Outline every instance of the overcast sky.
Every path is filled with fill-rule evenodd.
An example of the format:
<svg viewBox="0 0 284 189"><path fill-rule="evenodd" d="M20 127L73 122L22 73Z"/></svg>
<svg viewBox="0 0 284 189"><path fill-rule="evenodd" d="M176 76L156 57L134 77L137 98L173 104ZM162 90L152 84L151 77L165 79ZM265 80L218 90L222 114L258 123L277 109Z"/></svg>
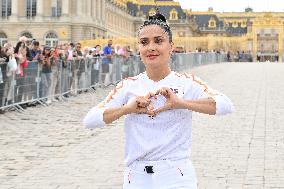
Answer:
<svg viewBox="0 0 284 189"><path fill-rule="evenodd" d="M180 2L181 6L186 9L191 9L194 11L204 11L208 10L208 7L213 7L214 11L221 12L243 12L247 6L252 7L254 12L270 11L273 12L284 12L284 0L174 0Z"/></svg>

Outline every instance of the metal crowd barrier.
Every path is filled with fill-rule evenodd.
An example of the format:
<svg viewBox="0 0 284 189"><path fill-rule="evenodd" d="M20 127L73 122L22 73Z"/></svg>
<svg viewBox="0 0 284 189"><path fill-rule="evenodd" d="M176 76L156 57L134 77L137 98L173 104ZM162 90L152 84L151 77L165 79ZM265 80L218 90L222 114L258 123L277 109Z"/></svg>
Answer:
<svg viewBox="0 0 284 189"><path fill-rule="evenodd" d="M145 71L145 67L139 56L131 56L127 58L120 56L114 56L111 64L109 64L109 72L105 73L102 67L102 58L85 57L84 59L68 60L57 59L51 67L51 73L46 73L43 68L42 64L35 61L29 62L28 67L24 68L24 76L20 76L17 72L10 72L7 65L4 62L0 63L0 109L4 110L15 109L19 111L23 111L22 104L33 104L38 103L43 105L47 105L52 101L62 100L71 95L76 95L82 91L95 90L96 87L101 86L115 85L116 83L125 78L137 75ZM191 53L187 54L174 54L171 58L170 66L173 71L183 71L193 67L203 65L215 63L226 62L226 54L208 53Z"/></svg>

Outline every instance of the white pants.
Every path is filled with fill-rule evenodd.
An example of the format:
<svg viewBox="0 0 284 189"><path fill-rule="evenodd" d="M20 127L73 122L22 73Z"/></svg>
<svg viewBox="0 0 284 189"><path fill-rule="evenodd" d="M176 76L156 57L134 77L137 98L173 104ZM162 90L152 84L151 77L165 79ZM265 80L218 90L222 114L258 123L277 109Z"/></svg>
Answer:
<svg viewBox="0 0 284 189"><path fill-rule="evenodd" d="M190 160L182 160L176 161L162 160L160 161L153 161L149 162L141 161L136 161L128 167L126 167L124 174L124 182L123 189L197 189L197 181L195 171L193 166ZM153 166L153 173L147 173L144 166Z"/></svg>

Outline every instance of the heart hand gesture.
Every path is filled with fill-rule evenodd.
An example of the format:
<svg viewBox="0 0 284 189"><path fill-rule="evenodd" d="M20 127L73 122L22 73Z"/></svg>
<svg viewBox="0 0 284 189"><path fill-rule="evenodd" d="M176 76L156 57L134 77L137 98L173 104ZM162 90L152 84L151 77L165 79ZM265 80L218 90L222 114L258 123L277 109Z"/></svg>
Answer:
<svg viewBox="0 0 284 189"><path fill-rule="evenodd" d="M147 114L151 116L154 116L161 112L172 109L179 109L184 108L184 100L180 98L170 89L166 87L164 87L156 91L156 93L149 93L145 96L139 96L137 97L126 105L124 106L127 110L127 114L133 113L142 114ZM166 100L164 104L156 109L155 109L154 105L154 101L157 100L158 95L162 95Z"/></svg>
<svg viewBox="0 0 284 189"><path fill-rule="evenodd" d="M127 104L126 103L125 107L127 111L127 114L135 113L140 114L145 114L154 115L154 109L151 104L151 98L154 97L155 99L155 94L150 92L145 96L139 96L137 97L133 100Z"/></svg>
<svg viewBox="0 0 284 189"><path fill-rule="evenodd" d="M178 97L172 90L166 87L164 87L160 89L155 93L156 97L157 95L161 95L165 97L166 101L164 105L163 106L158 108L159 109L154 110L155 115L161 112L172 109L179 109L184 108L184 101L183 99Z"/></svg>

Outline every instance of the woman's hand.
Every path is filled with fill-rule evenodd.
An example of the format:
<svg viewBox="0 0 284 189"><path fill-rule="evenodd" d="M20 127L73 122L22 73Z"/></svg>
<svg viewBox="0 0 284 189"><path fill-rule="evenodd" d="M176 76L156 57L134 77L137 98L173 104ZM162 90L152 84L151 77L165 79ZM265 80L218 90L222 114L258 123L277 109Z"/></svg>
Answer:
<svg viewBox="0 0 284 189"><path fill-rule="evenodd" d="M124 105L124 109L126 114L136 113L139 114L145 114L154 115L154 111L153 108L150 107L151 99L149 98L154 97L155 99L155 94L153 93L149 93L145 96L139 96L135 98L135 99L128 103L129 104Z"/></svg>
<svg viewBox="0 0 284 189"><path fill-rule="evenodd" d="M164 87L160 89L154 94L157 95L162 95L166 98L166 102L165 102L164 106L161 107L153 111L155 115L161 112L172 109L181 109L185 108L185 101L181 98L180 98L170 89L166 87Z"/></svg>

